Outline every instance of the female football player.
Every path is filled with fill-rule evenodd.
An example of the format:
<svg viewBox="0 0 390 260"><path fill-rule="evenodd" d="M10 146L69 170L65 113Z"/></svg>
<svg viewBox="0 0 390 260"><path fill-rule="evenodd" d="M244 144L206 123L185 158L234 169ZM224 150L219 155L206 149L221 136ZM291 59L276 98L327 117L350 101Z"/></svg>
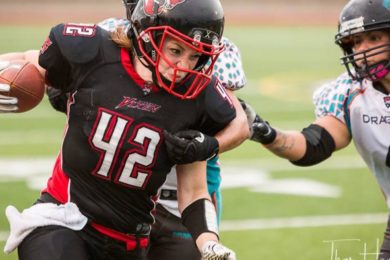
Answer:
<svg viewBox="0 0 390 260"><path fill-rule="evenodd" d="M148 255L148 260L159 259L200 259L200 255L187 229L181 222L177 199L177 181L175 168L173 167L166 180L160 189L156 207L155 223L152 227L150 238L151 246ZM245 85L246 81L245 74L242 67L241 57L238 48L231 41L224 37L221 37L225 47L223 52L219 57L215 64L213 74L219 78L231 98L236 109L237 115L235 119L223 130L215 135L219 145L219 153L228 150L241 143L248 134L243 128L247 125L245 113L242 110L241 106L232 92L241 88ZM217 210L218 221L220 219L222 206L220 186L221 182L220 170L220 166L217 156L207 161L207 176L208 190L212 200ZM119 27L129 27L128 20L111 18L99 23L99 26L109 31L112 31ZM65 104L67 97L63 98L62 95L55 90L49 91L53 106L59 108L66 108ZM183 153L180 158L190 163L197 159L187 157L189 153ZM133 1L129 0L125 3L128 15L131 11ZM174 142L171 149L180 150ZM193 143L201 145L194 138ZM175 163L183 163L179 159ZM59 109L60 111L65 112L65 109ZM182 141L187 146L186 141Z"/></svg>
<svg viewBox="0 0 390 260"><path fill-rule="evenodd" d="M173 168L166 181L160 189L155 216L155 223L152 228L151 236L151 246L148 255L148 259L184 259L199 259L200 255L190 235L185 227L181 223L177 200L177 184L175 167ZM219 78L232 100L237 112L237 116L224 130L217 133L215 137L218 142L219 152L223 152L236 146L244 140L248 134L247 132L242 130L246 125L246 117L239 103L232 93L232 91L242 88L246 82L245 74L243 70L239 50L232 42L223 37L222 40L225 46L224 52L219 57L215 64L214 75ZM217 156L207 161L207 175L208 191L217 210L218 219L220 219L221 212L220 177L220 167ZM49 99L54 108L62 112L66 112L67 102L69 94L55 88L49 87L48 92ZM111 32L119 27L129 28L129 23L128 19L109 18L98 24L101 27ZM13 53L0 55L0 59L22 59L28 56L31 61L34 54L38 57L38 50L21 53ZM6 112L17 108L17 104L12 101L12 97L4 96L4 102L3 106L0 105L0 112ZM127 0L123 1L126 8L127 16L130 18L135 5L138 0ZM192 162L197 159L183 157L184 160Z"/></svg>
<svg viewBox="0 0 390 260"><path fill-rule="evenodd" d="M141 259L145 256L149 242L148 238L153 218L152 213L156 194L173 164L168 158L163 131L174 132L185 129L196 129L212 135L224 128L235 116L235 111L228 96L215 79L210 77L215 60L223 49L220 40L223 28L223 12L218 0L188 0L164 5L151 1L139 1L131 18L133 26L127 35L120 30L110 35L98 27L90 25L62 24L53 28L42 48L39 60L48 84L72 95L67 109L68 123L60 156L55 165L52 177L37 203L20 214L14 207L7 208L7 215L11 223L11 234L5 249L9 251L18 246L19 258L24 259L58 259L62 257L73 257L77 259ZM205 259L234 259L234 253L218 243L217 226L214 207L210 201L205 183L205 162L177 166L179 206L184 224L191 234ZM209 59L212 64L204 68ZM194 13L195 8L204 11Z"/></svg>
<svg viewBox="0 0 390 260"><path fill-rule="evenodd" d="M387 201L387 205L390 207L390 64L390 1L376 0L369 1L363 0L352 0L345 6L340 15L339 30L336 36L336 42L342 49L344 53L342 60L348 71L332 82L323 86L314 93L314 100L317 118L313 123L301 131L288 131L276 130L258 116L254 117L252 140L262 143L268 149L277 155L290 160L293 164L301 166L308 166L317 164L331 156L334 151L344 148L353 140L357 150L379 183ZM390 217L389 219L379 259L390 259Z"/></svg>

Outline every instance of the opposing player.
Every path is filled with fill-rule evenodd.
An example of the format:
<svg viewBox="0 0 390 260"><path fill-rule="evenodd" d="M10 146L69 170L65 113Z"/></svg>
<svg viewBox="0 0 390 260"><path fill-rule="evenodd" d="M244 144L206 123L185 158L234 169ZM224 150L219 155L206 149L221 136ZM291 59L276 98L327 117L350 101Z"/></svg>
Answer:
<svg viewBox="0 0 390 260"><path fill-rule="evenodd" d="M54 259L65 258L86 259L143 259L149 243L148 236L153 218L151 212L157 189L162 183L173 164L169 161L162 131L176 132L188 128L203 130L211 136L227 125L235 117L235 111L228 97L215 79L209 80L214 63L223 47L219 43L223 28L223 12L218 0L185 0L166 7L155 1L139 1L132 16L132 27L128 37L121 30L110 35L96 26L71 24L59 25L53 28L41 51L39 62L44 69L47 81L52 86L71 93L71 99L68 105L68 124L60 157L46 189L36 204L21 214L12 207L7 208L7 215L11 223L11 234L5 249L9 251L18 246L20 259ZM217 226L214 207L209 200L205 184L205 162L178 166L178 199L184 225L188 228L204 259L234 259L234 253L218 243ZM193 13L194 9L203 9L202 13ZM203 68L210 58L211 62L208 68ZM21 233L16 227L30 231Z"/></svg>
<svg viewBox="0 0 390 260"><path fill-rule="evenodd" d="M336 36L336 42L342 49L344 53L342 60L348 71L332 82L323 86L314 93L314 99L317 119L310 125L301 131L285 131L274 129L266 122L247 109L250 117L254 118L252 140L262 143L265 147L277 155L290 160L294 164L300 166L308 166L317 164L331 156L334 151L344 148L353 140L357 150L377 180L386 197L387 204L390 208L390 60L390 10L389 1L375 0L370 1L362 0L351 0L340 13L339 30ZM380 259L390 259L390 216L379 258Z"/></svg>

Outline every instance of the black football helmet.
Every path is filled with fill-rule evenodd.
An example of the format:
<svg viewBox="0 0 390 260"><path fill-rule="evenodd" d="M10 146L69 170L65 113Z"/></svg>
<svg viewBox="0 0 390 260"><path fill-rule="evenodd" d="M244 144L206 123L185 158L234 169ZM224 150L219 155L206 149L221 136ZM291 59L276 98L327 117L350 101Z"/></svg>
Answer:
<svg viewBox="0 0 390 260"><path fill-rule="evenodd" d="M338 32L335 38L337 44L342 48L344 55L341 59L343 64L345 65L349 74L353 79L361 81L365 78L375 81L379 80L386 76L390 70L390 60L384 60L374 64L368 65L367 58L377 55L384 52L390 52L390 42L383 45L372 48L359 52L354 53L352 48L353 46L353 36L356 34L372 31L378 31L378 30L390 32L390 0L351 0L344 8L341 12L339 20ZM358 66L356 61L362 61L363 65Z"/></svg>
<svg viewBox="0 0 390 260"><path fill-rule="evenodd" d="M126 9L126 15L128 20L132 19L131 18L132 13L138 1L139 0L122 0L123 3Z"/></svg>
<svg viewBox="0 0 390 260"><path fill-rule="evenodd" d="M220 54L224 49L223 45L220 41L223 33L224 25L224 13L221 4L219 0L139 0L134 10L130 20L132 25L129 35L138 56L152 72L155 83L170 93L182 99L190 99L196 97L210 81L214 64ZM200 59L193 70L181 68L171 63L162 53L162 47L167 38L173 39L201 54ZM172 81L167 80L159 73L158 68L162 60L174 70L174 76ZM178 84L174 83L178 72L186 72L187 75L183 81ZM204 67L209 60L211 65L206 68ZM181 87L178 85L185 86L185 90Z"/></svg>

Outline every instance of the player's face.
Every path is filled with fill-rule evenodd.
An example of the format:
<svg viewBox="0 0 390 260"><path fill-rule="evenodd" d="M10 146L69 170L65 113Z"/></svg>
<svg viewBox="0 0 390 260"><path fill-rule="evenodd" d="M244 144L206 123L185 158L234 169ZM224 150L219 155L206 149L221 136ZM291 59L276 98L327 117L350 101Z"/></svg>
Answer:
<svg viewBox="0 0 390 260"><path fill-rule="evenodd" d="M163 56L174 66L170 66L167 62L165 62L162 58L158 68L160 73L167 79L171 81L179 82L185 78L188 73L186 70L190 70L194 69L199 60L201 54L192 49L185 44L171 38L168 38L164 43L162 49ZM177 68L175 71L175 66Z"/></svg>
<svg viewBox="0 0 390 260"><path fill-rule="evenodd" d="M354 53L366 52L365 54L367 58L368 65L375 64L381 61L389 59L390 55L388 51L384 52L382 51L389 47L387 45L390 41L390 37L388 33L381 31L372 31L370 32L362 33L352 36L352 44ZM361 66L364 61L363 59L363 54L360 54L355 57L357 65Z"/></svg>

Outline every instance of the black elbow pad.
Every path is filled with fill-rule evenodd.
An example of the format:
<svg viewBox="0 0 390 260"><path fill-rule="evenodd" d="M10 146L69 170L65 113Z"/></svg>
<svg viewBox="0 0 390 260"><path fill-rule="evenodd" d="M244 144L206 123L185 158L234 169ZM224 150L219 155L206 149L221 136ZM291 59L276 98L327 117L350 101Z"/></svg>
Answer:
<svg viewBox="0 0 390 260"><path fill-rule="evenodd" d="M329 158L335 149L335 143L333 138L326 129L316 124L312 124L308 127L303 129L301 133L305 136L306 142L306 151L304 155L300 160L296 161L291 161L294 165L301 166L311 166L319 163Z"/></svg>

